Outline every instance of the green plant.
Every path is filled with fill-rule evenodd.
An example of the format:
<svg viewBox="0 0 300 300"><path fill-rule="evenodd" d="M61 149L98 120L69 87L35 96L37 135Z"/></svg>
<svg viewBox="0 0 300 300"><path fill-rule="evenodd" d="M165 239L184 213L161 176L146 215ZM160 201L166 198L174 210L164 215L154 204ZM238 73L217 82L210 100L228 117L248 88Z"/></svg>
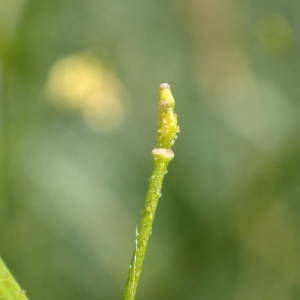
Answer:
<svg viewBox="0 0 300 300"><path fill-rule="evenodd" d="M168 163L173 159L174 154L171 148L174 144L179 128L177 124L177 116L174 112L175 102L168 84L164 83L160 85L159 118L159 124L157 138L157 146L153 149L152 154L154 161L154 165L153 172L149 180L149 184L145 204L140 221L139 227L136 231L135 247L129 268L127 281L125 286L124 295L124 300L131 300L135 299L137 289L150 236L152 232L152 227L158 202L158 201L161 196L161 191L164 177L167 172Z"/></svg>
<svg viewBox="0 0 300 300"><path fill-rule="evenodd" d="M152 227L159 198L161 197L162 184L167 171L168 164L173 159L174 154L171 148L174 144L179 128L177 124L177 117L174 112L175 102L168 84L165 83L160 85L159 118L159 125L157 137L157 146L153 149L152 154L154 161L154 165L153 172L149 180L149 185L144 208L141 218L139 227L136 233L135 247L131 263L129 268L128 277L124 292L124 300L131 300L135 299L138 284L150 236L152 231ZM0 257L0 300L28 300L25 294L9 271Z"/></svg>
<svg viewBox="0 0 300 300"><path fill-rule="evenodd" d="M12 275L9 271L4 263L0 257L0 299L3 300L26 300L28 299L25 294L25 291L20 288L20 287Z"/></svg>

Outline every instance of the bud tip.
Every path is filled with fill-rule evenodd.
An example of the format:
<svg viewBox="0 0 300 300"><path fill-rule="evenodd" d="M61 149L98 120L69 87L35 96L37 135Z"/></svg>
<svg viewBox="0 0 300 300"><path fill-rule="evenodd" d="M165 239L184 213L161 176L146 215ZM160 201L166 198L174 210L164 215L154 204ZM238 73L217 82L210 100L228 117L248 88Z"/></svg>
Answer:
<svg viewBox="0 0 300 300"><path fill-rule="evenodd" d="M161 83L160 86L161 91L163 89L170 89L170 85L167 83Z"/></svg>

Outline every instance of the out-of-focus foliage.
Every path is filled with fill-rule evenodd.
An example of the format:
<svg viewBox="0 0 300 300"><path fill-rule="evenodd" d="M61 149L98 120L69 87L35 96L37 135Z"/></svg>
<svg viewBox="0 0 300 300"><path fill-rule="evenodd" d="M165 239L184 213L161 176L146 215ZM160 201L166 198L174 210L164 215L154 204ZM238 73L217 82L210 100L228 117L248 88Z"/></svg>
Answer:
<svg viewBox="0 0 300 300"><path fill-rule="evenodd" d="M177 109L181 122L181 135L175 148L175 160L170 166L138 295L138 299L273 300L296 300L300 298L300 167L299 112L300 34L299 1L243 0L130 1L78 0L0 0L0 253L32 299L54 300L81 299L120 299L134 242L135 227L144 201L147 179L151 166L151 151L155 143L158 84L165 81L170 83L177 101Z"/></svg>

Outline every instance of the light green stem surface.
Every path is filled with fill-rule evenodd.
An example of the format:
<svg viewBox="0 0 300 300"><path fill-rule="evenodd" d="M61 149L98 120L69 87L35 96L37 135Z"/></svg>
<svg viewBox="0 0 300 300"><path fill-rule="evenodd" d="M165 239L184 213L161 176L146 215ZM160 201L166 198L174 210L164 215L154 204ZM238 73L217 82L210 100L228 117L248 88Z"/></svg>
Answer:
<svg viewBox="0 0 300 300"><path fill-rule="evenodd" d="M177 124L177 117L174 111L175 101L173 97L168 84L161 84L160 89L159 116L159 125L157 139L157 147L151 152L154 159L154 166L152 174L149 180L149 185L144 208L142 214L139 226L136 232L135 246L131 262L129 268L127 281L125 287L124 296L124 300L135 300L137 289L148 245L148 242L152 232L152 228L155 215L159 198L161 197L162 186L169 162L173 159L174 155L171 149L179 131L179 128Z"/></svg>
<svg viewBox="0 0 300 300"><path fill-rule="evenodd" d="M28 300L28 299L25 294L25 291L21 289L16 281L9 271L4 263L0 257L0 300Z"/></svg>

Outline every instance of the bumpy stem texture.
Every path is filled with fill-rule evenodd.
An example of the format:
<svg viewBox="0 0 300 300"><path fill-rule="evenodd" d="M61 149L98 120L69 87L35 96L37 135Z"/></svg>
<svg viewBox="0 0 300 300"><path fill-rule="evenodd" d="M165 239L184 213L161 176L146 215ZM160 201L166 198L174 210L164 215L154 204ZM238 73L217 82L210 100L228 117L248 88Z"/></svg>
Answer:
<svg viewBox="0 0 300 300"><path fill-rule="evenodd" d="M134 300L135 298L137 289L150 236L151 236L153 223L158 202L161 195L162 186L169 162L173 159L174 155L171 149L179 131L179 127L177 124L177 117L174 112L175 102L168 84L165 83L160 85L159 118L159 125L157 137L157 148L153 149L152 154L154 161L154 166L152 174L149 180L149 185L144 208L142 214L139 227L136 231L135 247L129 268L127 281L125 287L124 296L124 300Z"/></svg>
<svg viewBox="0 0 300 300"><path fill-rule="evenodd" d="M3 300L28 300L28 299L25 294L25 291L20 288L18 284L5 265L1 258L0 259L0 299Z"/></svg>

